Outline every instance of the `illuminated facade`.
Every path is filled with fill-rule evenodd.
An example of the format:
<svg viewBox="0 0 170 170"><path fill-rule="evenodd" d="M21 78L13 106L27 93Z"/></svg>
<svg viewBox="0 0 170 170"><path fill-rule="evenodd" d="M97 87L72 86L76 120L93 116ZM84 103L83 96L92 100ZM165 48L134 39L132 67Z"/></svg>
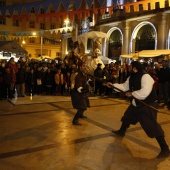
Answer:
<svg viewBox="0 0 170 170"><path fill-rule="evenodd" d="M117 58L121 54L128 54L147 49L170 49L170 30L169 32L170 24L170 0L132 0L106 0L108 1L100 0L84 0L76 1L64 0L56 1L52 0L36 1L31 0L17 1L6 0L1 2L0 13L1 16L0 21L0 40L8 40L15 39L27 50L30 58L37 58L40 56L48 56L52 58L55 58L59 56L63 58L68 52L68 38L72 38L75 42L77 40L77 36L81 33L82 26L88 18L90 22L90 30L97 30L102 31L108 34L109 38L103 46L101 50L103 55L110 58Z"/></svg>
<svg viewBox="0 0 170 170"><path fill-rule="evenodd" d="M170 29L169 16L170 18L169 11L170 13L169 3L170 1L165 0L155 1L149 1L148 0L129 4L128 12L122 9L117 10L114 14L105 14L103 15L99 25L100 30L108 33L110 38L107 44L105 55L111 58L117 58L121 54L129 54L141 51L142 50L170 49ZM148 2L154 2L152 4Z"/></svg>

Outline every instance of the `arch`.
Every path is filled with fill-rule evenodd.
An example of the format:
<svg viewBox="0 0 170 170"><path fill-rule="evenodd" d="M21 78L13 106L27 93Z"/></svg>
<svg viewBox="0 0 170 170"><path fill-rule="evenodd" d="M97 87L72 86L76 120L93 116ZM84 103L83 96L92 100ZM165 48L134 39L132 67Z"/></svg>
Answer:
<svg viewBox="0 0 170 170"><path fill-rule="evenodd" d="M107 33L108 37L110 37L110 35L111 35L113 31L118 30L119 30L120 34L121 32L122 38L122 45L123 43L123 34L121 30L119 29L121 28L116 27L112 27Z"/></svg>
<svg viewBox="0 0 170 170"><path fill-rule="evenodd" d="M109 30L107 33L108 37L111 37L112 34L114 31L118 31L120 33L120 36L121 36L121 41L120 41L121 42L121 46L123 46L123 34L122 31L120 30L120 28L117 27L114 27ZM121 53L121 48L118 49L112 49L112 51L114 51L115 54L113 58L116 59L114 57L118 55L118 53ZM108 47L107 47L107 52L109 54L109 45L111 44L107 43L108 44ZM117 54L117 55L116 54ZM120 55L120 54L119 55Z"/></svg>
<svg viewBox="0 0 170 170"><path fill-rule="evenodd" d="M155 27L152 23L145 21L146 22L142 22L137 25L134 29L132 33L131 39L130 42L130 52L132 53L136 51L134 51L133 40L135 40L138 32L143 26L148 25L152 26L155 32L155 49L157 49L157 32Z"/></svg>

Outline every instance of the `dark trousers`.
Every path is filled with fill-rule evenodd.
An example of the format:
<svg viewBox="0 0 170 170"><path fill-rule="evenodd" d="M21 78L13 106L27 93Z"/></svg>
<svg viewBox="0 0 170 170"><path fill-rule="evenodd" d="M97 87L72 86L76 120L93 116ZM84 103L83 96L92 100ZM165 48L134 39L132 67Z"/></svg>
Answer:
<svg viewBox="0 0 170 170"><path fill-rule="evenodd" d="M152 138L162 136L164 135L164 132L159 124L158 125L157 118L157 112L152 109L151 109L147 106L136 107L132 105L130 105L125 112L124 115L121 120L124 123L129 125L132 124L134 125L139 122L142 127L147 135ZM156 108L157 104L158 103L153 103L149 105L151 105Z"/></svg>
<svg viewBox="0 0 170 170"><path fill-rule="evenodd" d="M97 95L98 91L100 96L103 92L103 86L102 82L98 81L96 81L95 84L95 95L96 93Z"/></svg>
<svg viewBox="0 0 170 170"><path fill-rule="evenodd" d="M169 98L169 83L167 82L163 83L159 83L159 89L158 98L161 103L162 98L164 100L164 104L168 104Z"/></svg>
<svg viewBox="0 0 170 170"><path fill-rule="evenodd" d="M30 94L34 95L35 93L35 84L30 84L28 88L29 90L29 95L32 95Z"/></svg>
<svg viewBox="0 0 170 170"><path fill-rule="evenodd" d="M83 114L85 110L83 109L78 109L76 114L75 115L73 119L73 122L79 121L77 120L81 117L82 117Z"/></svg>
<svg viewBox="0 0 170 170"><path fill-rule="evenodd" d="M11 90L11 85L4 84L4 88L3 95L4 98L10 98L10 100L13 96L13 90Z"/></svg>

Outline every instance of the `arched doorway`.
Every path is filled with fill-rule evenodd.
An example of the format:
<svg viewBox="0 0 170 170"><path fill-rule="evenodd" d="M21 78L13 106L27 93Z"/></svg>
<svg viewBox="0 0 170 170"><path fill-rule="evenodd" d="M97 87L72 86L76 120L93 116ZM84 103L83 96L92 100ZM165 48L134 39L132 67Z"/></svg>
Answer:
<svg viewBox="0 0 170 170"><path fill-rule="evenodd" d="M148 50L154 50L155 48L155 32L152 26L148 24L149 25L143 25L145 26L141 27L137 34L136 38L135 51Z"/></svg>
<svg viewBox="0 0 170 170"><path fill-rule="evenodd" d="M108 45L108 57L114 60L118 60L117 61L119 60L119 55L120 57L123 41L122 43L123 38L122 31L121 33L120 29L116 28L112 28L109 32L110 32L110 35Z"/></svg>
<svg viewBox="0 0 170 170"><path fill-rule="evenodd" d="M133 53L137 51L140 52L138 51L147 50L155 50L157 47L157 34L155 26L152 23L148 22L143 22L139 24L135 27L135 28L132 34L130 45L130 52Z"/></svg>

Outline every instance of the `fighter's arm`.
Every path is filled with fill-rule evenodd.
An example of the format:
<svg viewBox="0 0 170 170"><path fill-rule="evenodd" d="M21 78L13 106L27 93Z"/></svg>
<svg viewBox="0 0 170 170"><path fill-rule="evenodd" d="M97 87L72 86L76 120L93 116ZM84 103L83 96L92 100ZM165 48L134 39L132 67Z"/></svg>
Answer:
<svg viewBox="0 0 170 170"><path fill-rule="evenodd" d="M107 83L107 86L110 87L114 88L114 87L118 88L114 90L119 91L117 89L121 89L120 90L125 92L129 90L129 76L126 81L122 84L115 83L113 84L110 82Z"/></svg>

